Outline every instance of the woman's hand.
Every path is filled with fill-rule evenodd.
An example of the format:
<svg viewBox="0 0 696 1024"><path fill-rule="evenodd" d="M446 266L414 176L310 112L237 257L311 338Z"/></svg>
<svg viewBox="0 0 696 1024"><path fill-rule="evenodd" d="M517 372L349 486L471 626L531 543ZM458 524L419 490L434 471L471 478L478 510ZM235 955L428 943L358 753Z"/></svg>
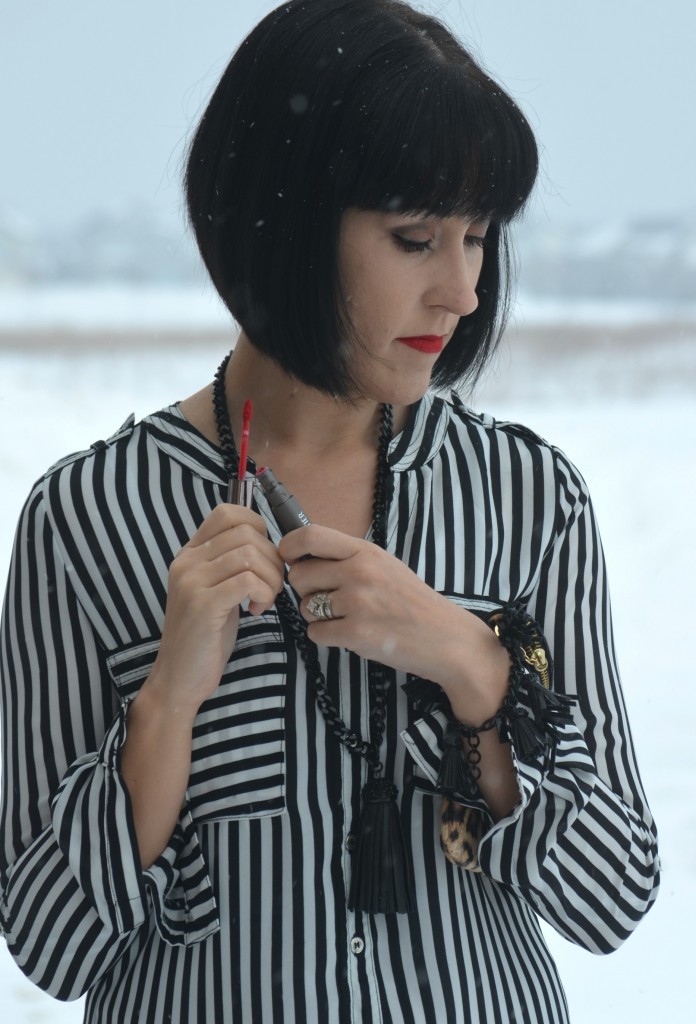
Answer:
<svg viewBox="0 0 696 1024"><path fill-rule="evenodd" d="M215 692L236 640L239 620L239 606L247 598L251 614L262 614L270 608L283 585L284 564L277 550L268 538L265 524L259 515L243 507L225 504L216 507L174 559L170 567L166 611L160 650L154 667L143 689L172 707L195 714L202 703Z"/></svg>
<svg viewBox="0 0 696 1024"><path fill-rule="evenodd" d="M163 851L175 826L189 779L194 720L201 704L215 692L236 640L241 602L248 598L250 612L259 615L270 608L283 584L284 564L269 539L262 518L249 509L227 504L216 507L173 561L170 568L165 619L159 652L151 673L128 709L128 732L121 754L121 773L129 791L142 867L147 869Z"/></svg>
<svg viewBox="0 0 696 1024"><path fill-rule="evenodd" d="M508 688L509 658L491 630L479 619L432 589L403 563L374 544L314 524L285 536L278 549L290 568L289 581L302 599L300 609L308 624L308 636L319 645L348 648L361 656L439 683L447 693L458 720L477 725L497 711ZM308 609L309 599L316 593L329 593L334 619L317 621Z"/></svg>

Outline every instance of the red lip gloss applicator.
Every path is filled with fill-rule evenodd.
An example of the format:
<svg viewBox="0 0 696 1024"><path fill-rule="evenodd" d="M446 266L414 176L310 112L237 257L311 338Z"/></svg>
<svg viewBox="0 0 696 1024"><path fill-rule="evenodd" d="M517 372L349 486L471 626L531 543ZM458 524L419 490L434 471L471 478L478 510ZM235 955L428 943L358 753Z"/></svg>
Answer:
<svg viewBox="0 0 696 1024"><path fill-rule="evenodd" d="M240 450L239 471L238 476L241 482L245 479L247 463L250 426L252 415L252 405L251 400L246 399L243 409L243 418Z"/></svg>

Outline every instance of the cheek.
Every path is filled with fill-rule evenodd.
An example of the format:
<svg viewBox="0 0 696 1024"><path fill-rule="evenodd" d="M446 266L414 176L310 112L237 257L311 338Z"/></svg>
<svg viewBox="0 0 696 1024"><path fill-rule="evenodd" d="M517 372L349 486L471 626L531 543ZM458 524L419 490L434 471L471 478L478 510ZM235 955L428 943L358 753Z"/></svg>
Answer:
<svg viewBox="0 0 696 1024"><path fill-rule="evenodd" d="M351 306L361 312L381 321L387 321L404 308L411 293L404 274L395 273L392 267L376 264L364 264L357 273L353 274L351 280Z"/></svg>
<svg viewBox="0 0 696 1024"><path fill-rule="evenodd" d="M363 318L374 316L377 310L381 289L379 283L375 281L375 275L369 273L367 268L364 264L360 267L353 267L345 280L346 287L344 293L351 315L354 319L358 317Z"/></svg>
<svg viewBox="0 0 696 1024"><path fill-rule="evenodd" d="M359 315L365 310L369 310L374 302L374 294L376 290L367 266L364 262L354 261L342 275L343 293L352 317Z"/></svg>

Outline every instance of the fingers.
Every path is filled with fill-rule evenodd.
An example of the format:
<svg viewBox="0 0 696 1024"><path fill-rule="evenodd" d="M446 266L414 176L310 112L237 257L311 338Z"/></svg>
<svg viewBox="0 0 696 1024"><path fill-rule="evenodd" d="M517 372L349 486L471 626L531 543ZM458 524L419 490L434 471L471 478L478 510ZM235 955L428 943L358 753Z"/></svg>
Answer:
<svg viewBox="0 0 696 1024"><path fill-rule="evenodd" d="M366 658L371 658L405 671L413 671L412 666L421 664L423 651L429 647L433 624L432 603L440 597L409 568L392 555L371 544L350 538L344 549L356 552L342 559L331 560L319 558L293 563L287 577L301 598L299 611L308 623L308 636L318 645L346 648ZM342 550L329 535L310 545L317 550ZM327 602L319 600L313 613L311 600L317 595L326 595L331 618L321 617Z"/></svg>
<svg viewBox="0 0 696 1024"><path fill-rule="evenodd" d="M290 567L288 575L289 582L302 599L318 592L332 592L343 586L355 587L369 581L370 567L380 552L372 544L328 528L313 525L293 532L284 537L279 546L280 553ZM306 610L306 600L302 606Z"/></svg>
<svg viewBox="0 0 696 1024"><path fill-rule="evenodd" d="M314 560L305 562L298 562L289 569L288 580L295 591L302 598L308 597L317 592L329 592L337 589L345 577L345 565L342 573L335 563L322 560Z"/></svg>
<svg viewBox="0 0 696 1024"><path fill-rule="evenodd" d="M262 537L267 538L267 528L261 516L252 510L245 507L225 503L215 507L184 547L197 547L210 541L219 535L233 528L241 526L247 526L251 528Z"/></svg>
<svg viewBox="0 0 696 1024"><path fill-rule="evenodd" d="M354 606L351 610L348 604L342 604L340 591L329 594L333 619L316 620L307 609L306 602L302 603L301 612L308 621L307 630L308 637L319 646L345 648L366 657L397 667L402 667L398 662L399 649L404 647L398 627L394 624L388 625L369 615L362 615Z"/></svg>
<svg viewBox="0 0 696 1024"><path fill-rule="evenodd" d="M245 600L249 600L252 614L261 614L270 609L282 584L278 588L274 581L270 583L252 571L245 571L224 579L207 591L211 604L219 604L226 607L232 607L242 604ZM252 604L256 610L251 609Z"/></svg>
<svg viewBox="0 0 696 1024"><path fill-rule="evenodd" d="M277 549L265 534L259 532L254 524L246 522L227 528L213 535L208 540L200 540L195 544L187 543L177 557L193 559L197 561L212 563L234 550L243 550L247 558L253 557L254 549L259 552L274 565L281 574L284 572L284 563Z"/></svg>
<svg viewBox="0 0 696 1024"><path fill-rule="evenodd" d="M322 622L333 621L343 617L340 610L341 602L340 592L334 591L319 590L310 592L300 603L300 612L309 623L316 621Z"/></svg>
<svg viewBox="0 0 696 1024"><path fill-rule="evenodd" d="M285 566L280 554L267 536L263 519L250 510L235 506L218 506L208 517L191 540L179 551L170 568L170 601L175 594L185 601L209 600L218 607L219 615L249 598L254 606L253 614L259 614L271 607L278 592L282 589Z"/></svg>
<svg viewBox="0 0 696 1024"><path fill-rule="evenodd" d="M223 504L214 509L191 539L179 552L170 565L164 625L157 663L167 684L167 693L179 704L190 704L197 708L217 690L224 669L236 642L241 606L248 600L251 615L260 615L270 609L283 585L285 565L275 546L269 540L263 519L249 509Z"/></svg>
<svg viewBox="0 0 696 1024"><path fill-rule="evenodd" d="M313 557L307 560L300 560L292 564L288 573L288 581L302 599L318 592L330 592L343 589L345 603L347 593L358 599L371 593L379 592L389 581L393 573L394 564L400 566L392 556L387 554L373 544L347 536L348 545L332 545L332 551L342 550L347 554L342 558ZM326 546L322 543L316 545L312 543L313 548L325 550Z"/></svg>
<svg viewBox="0 0 696 1024"><path fill-rule="evenodd" d="M286 564L292 565L309 556L314 558L330 560L343 560L357 553L367 542L329 528L314 524L291 532L280 540L278 549Z"/></svg>
<svg viewBox="0 0 696 1024"><path fill-rule="evenodd" d="M266 584L271 590L274 596L283 588L283 564L272 544L270 552L261 549L254 544L247 544L223 552L217 557L206 563L203 569L208 586L214 587L232 577L240 576L250 573Z"/></svg>

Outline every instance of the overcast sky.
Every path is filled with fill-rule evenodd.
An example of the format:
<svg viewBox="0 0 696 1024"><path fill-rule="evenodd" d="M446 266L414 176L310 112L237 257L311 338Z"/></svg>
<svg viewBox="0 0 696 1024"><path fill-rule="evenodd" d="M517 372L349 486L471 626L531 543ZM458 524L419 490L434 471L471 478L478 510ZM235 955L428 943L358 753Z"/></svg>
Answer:
<svg viewBox="0 0 696 1024"><path fill-rule="evenodd" d="M246 31L276 4L255 0L0 0L0 210L36 220L61 223L109 203L143 201L171 216L179 210L179 173L185 137L226 63ZM696 62L692 53L696 34L696 4L688 0L421 0L420 7L437 12L470 44L522 104L536 130L543 149L543 175L534 216L565 223L670 216L696 217Z"/></svg>

